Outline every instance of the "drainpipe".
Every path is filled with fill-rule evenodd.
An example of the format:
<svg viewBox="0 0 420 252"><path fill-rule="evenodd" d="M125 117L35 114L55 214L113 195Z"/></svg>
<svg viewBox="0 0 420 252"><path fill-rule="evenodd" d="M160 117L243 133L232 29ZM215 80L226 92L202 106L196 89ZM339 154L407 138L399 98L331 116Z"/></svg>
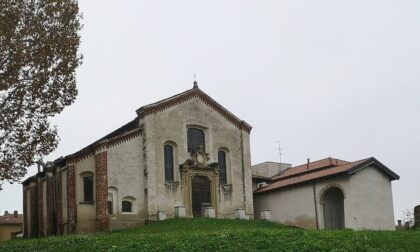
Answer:
<svg viewBox="0 0 420 252"><path fill-rule="evenodd" d="M315 183L312 183L313 188L314 204L315 213L316 221L316 227L318 231L319 229L319 225L318 216L317 207L316 196Z"/></svg>

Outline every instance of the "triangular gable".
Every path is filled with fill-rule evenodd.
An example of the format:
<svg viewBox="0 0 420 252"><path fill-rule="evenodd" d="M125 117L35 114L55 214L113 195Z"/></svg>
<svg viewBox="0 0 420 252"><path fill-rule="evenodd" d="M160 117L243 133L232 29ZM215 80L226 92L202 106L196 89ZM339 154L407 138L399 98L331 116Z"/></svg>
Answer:
<svg viewBox="0 0 420 252"><path fill-rule="evenodd" d="M367 167L374 166L378 169L383 172L390 177L391 180L399 180L400 177L394 172L376 159L377 158L372 157L359 164L352 167L351 169L347 170L347 172L350 176L351 175Z"/></svg>
<svg viewBox="0 0 420 252"><path fill-rule="evenodd" d="M149 105L144 106L140 108L136 111L139 118L143 118L148 115L158 113L167 109L188 101L195 98L198 98L210 107L220 114L226 119L240 129L244 129L248 134L252 130L252 126L237 117L197 87L193 88L177 95L171 97Z"/></svg>

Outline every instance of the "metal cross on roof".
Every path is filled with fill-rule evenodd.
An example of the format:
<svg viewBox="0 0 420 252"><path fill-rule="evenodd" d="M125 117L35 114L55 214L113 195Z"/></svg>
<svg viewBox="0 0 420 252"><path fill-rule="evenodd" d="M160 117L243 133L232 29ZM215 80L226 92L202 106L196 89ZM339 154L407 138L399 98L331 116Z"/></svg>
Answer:
<svg viewBox="0 0 420 252"><path fill-rule="evenodd" d="M193 76L194 80L193 84L193 88L198 88L198 83L196 79L196 73L194 73Z"/></svg>

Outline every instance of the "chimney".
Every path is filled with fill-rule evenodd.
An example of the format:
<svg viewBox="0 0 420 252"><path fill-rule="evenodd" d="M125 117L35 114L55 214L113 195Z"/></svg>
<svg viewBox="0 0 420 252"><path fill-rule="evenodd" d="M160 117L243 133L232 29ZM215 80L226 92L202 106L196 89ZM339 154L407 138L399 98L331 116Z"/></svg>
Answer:
<svg viewBox="0 0 420 252"><path fill-rule="evenodd" d="M8 216L8 211L5 211L4 216Z"/></svg>
<svg viewBox="0 0 420 252"><path fill-rule="evenodd" d="M14 218L18 218L18 211L16 209L14 212Z"/></svg>
<svg viewBox="0 0 420 252"><path fill-rule="evenodd" d="M307 158L307 169L309 169L310 159L311 158Z"/></svg>

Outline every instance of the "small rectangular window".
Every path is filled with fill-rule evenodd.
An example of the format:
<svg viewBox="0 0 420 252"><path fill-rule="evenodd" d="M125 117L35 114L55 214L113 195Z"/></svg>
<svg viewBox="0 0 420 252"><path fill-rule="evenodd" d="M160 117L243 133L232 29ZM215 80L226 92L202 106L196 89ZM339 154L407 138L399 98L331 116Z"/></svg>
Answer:
<svg viewBox="0 0 420 252"><path fill-rule="evenodd" d="M122 201L122 212L132 212L132 202L128 201Z"/></svg>
<svg viewBox="0 0 420 252"><path fill-rule="evenodd" d="M92 202L94 201L93 196L93 176L85 176L84 178L83 176L84 192L84 202Z"/></svg>

